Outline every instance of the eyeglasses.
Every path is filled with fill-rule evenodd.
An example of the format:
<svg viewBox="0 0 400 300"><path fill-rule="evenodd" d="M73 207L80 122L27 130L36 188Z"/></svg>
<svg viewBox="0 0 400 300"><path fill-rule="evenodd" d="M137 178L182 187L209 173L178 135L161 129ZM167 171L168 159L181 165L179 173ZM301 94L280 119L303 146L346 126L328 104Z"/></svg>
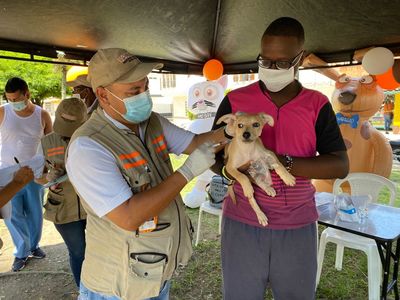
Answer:
<svg viewBox="0 0 400 300"><path fill-rule="evenodd" d="M269 59L263 59L260 53L257 58L257 59L259 66L263 68L270 69L273 65L278 69L282 69L286 70L297 64L300 60L304 51L303 49L302 51L295 56L291 61L287 61L281 60L283 61L276 61Z"/></svg>
<svg viewBox="0 0 400 300"><path fill-rule="evenodd" d="M76 86L78 87L74 87L73 90L74 93L79 94L87 90L88 88L89 90L89 87L81 86Z"/></svg>

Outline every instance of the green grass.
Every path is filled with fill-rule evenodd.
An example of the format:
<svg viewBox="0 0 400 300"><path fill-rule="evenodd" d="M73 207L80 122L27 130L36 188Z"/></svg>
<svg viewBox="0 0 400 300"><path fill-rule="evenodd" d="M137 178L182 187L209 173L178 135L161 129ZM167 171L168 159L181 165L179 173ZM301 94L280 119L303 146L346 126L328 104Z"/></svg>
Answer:
<svg viewBox="0 0 400 300"><path fill-rule="evenodd" d="M220 261L220 243L218 234L218 217L208 214L203 214L201 241L197 247L194 247L194 254L187 267L176 276L172 280L171 300L209 299L216 300L222 299L222 281ZM333 244L329 243L326 248L324 263L320 283L317 290L317 299L325 299L329 300L348 299L357 300L368 299L367 259L365 254L359 251L345 248L343 262L343 267L342 271L337 271L334 266L335 262L335 248ZM391 173L390 179L398 184L398 195L395 202L395 207L400 207L400 192L399 188L400 180L400 171L396 170ZM197 227L198 209L187 209L187 213L191 218L195 228ZM176 157L172 157L173 166L176 168L184 162L186 156ZM384 190L380 195L378 202L385 204L389 192ZM191 181L182 192L182 195L190 191L196 181ZM319 226L319 234L326 228L323 226ZM266 295L265 299L272 299L269 292L269 296Z"/></svg>

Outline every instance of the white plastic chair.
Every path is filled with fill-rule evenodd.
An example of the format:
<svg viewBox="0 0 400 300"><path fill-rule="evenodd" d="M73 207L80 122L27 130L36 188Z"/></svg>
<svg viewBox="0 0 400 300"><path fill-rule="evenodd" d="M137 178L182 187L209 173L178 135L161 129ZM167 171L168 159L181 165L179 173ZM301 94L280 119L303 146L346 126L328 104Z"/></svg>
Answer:
<svg viewBox="0 0 400 300"><path fill-rule="evenodd" d="M325 248L327 243L330 242L337 244L335 268L338 270L342 269L344 247L360 250L366 252L368 263L368 288L369 300L380 299L380 284L382 277L382 265L375 240L363 237L332 228L327 228L322 232L320 240L318 255L317 286L320 279L324 257ZM333 194L338 195L341 191L341 185L345 182L349 183L351 190L351 195L364 195L368 194L372 196L372 202L376 202L380 192L386 186L390 193L389 205L393 206L396 195L396 185L391 181L381 176L370 173L351 173L345 178L336 180L333 187Z"/></svg>
<svg viewBox="0 0 400 300"><path fill-rule="evenodd" d="M196 237L195 246L197 246L199 241L200 234L201 228L201 223L202 213L205 212L215 215L217 215L219 218L219 229L218 233L221 234L221 229L222 213L222 209L221 209L211 206L209 201L205 201L200 205L199 214L198 220Z"/></svg>

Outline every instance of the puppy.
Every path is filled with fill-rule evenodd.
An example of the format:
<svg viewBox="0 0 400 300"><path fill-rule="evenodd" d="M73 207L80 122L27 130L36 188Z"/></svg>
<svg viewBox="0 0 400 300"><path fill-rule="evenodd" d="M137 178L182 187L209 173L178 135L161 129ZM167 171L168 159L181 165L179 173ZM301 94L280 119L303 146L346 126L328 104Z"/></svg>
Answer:
<svg viewBox="0 0 400 300"><path fill-rule="evenodd" d="M272 117L264 113L254 114L247 114L239 112L235 114L228 114L221 117L216 124L223 122L227 124L227 132L234 137L232 140L225 148L225 159L227 159L226 169L241 185L244 192L257 216L259 223L264 226L268 225L268 220L265 214L261 210L254 198L254 190L248 177L237 169L247 163L251 163L249 170L250 175L256 184L260 186L268 195L273 197L277 194L271 185L272 183L268 169L274 169L286 185L292 186L295 185L295 177L291 175L279 161L275 154L264 147L259 137L265 124L272 126L274 125L274 121ZM232 199L236 204L236 199L231 185L228 190Z"/></svg>

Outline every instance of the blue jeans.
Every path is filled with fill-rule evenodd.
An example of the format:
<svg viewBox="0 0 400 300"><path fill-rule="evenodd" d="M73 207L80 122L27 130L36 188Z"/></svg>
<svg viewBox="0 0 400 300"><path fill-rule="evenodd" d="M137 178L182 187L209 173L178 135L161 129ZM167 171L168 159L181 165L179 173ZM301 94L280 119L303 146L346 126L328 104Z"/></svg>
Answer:
<svg viewBox="0 0 400 300"><path fill-rule="evenodd" d="M79 288L81 270L85 252L85 247L86 245L85 240L85 236L86 220L81 220L77 221L64 224L53 224L62 237L68 249L70 266L76 283Z"/></svg>
<svg viewBox="0 0 400 300"><path fill-rule="evenodd" d="M384 123L385 131L389 131L392 124L392 116L388 114L384 114Z"/></svg>
<svg viewBox="0 0 400 300"><path fill-rule="evenodd" d="M90 290L85 287L81 281L80 286L80 294L78 298L78 300L120 300L120 298L115 296L108 296L97 293ZM164 285L160 291L160 293L158 296L145 299L143 300L169 300L169 296L170 286L171 285L170 281L165 281Z"/></svg>
<svg viewBox="0 0 400 300"><path fill-rule="evenodd" d="M15 247L14 256L18 258L24 258L29 256L31 252L39 247L39 242L41 238L43 221L43 213L42 209L44 192L42 186L32 181L28 184L13 197L11 201L12 207L11 218L4 220L12 238Z"/></svg>

